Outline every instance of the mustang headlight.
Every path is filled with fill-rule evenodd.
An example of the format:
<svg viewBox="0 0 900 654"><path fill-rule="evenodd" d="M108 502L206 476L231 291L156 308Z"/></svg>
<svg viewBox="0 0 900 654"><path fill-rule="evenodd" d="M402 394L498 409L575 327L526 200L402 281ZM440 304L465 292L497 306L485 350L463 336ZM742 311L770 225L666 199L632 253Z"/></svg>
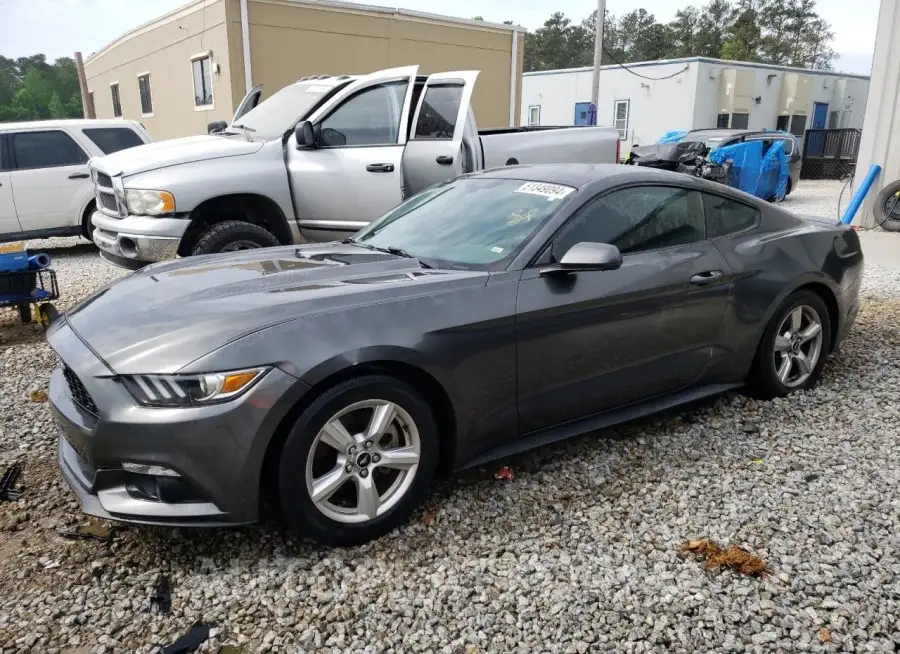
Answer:
<svg viewBox="0 0 900 654"><path fill-rule="evenodd" d="M218 403L234 399L250 389L266 372L268 368L258 368L237 371L192 375L130 375L120 377L126 387L139 403L148 406L171 407L185 407Z"/></svg>
<svg viewBox="0 0 900 654"><path fill-rule="evenodd" d="M160 215L171 214L175 212L175 200L173 195L167 191L130 189L125 191L125 199L128 210L130 214L135 215L159 216Z"/></svg>

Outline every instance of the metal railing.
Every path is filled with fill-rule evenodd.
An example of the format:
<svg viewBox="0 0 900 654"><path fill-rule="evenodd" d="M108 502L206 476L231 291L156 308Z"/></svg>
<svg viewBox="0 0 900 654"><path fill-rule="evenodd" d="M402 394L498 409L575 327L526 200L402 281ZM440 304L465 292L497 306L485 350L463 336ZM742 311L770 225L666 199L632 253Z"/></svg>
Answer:
<svg viewBox="0 0 900 654"><path fill-rule="evenodd" d="M839 180L854 169L857 159L861 137L861 129L811 129L806 131L804 141L801 178L806 179L832 179Z"/></svg>

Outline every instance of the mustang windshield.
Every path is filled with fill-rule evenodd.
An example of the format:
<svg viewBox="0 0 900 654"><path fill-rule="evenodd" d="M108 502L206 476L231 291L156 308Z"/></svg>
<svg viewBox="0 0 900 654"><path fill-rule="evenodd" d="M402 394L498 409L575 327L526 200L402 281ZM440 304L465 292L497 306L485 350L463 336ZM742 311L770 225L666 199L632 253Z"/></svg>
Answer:
<svg viewBox="0 0 900 654"><path fill-rule="evenodd" d="M576 189L564 185L508 179L462 178L428 189L409 199L358 233L354 240L362 245L401 251L426 262L440 262L443 266L488 270L503 270L530 238L559 208Z"/></svg>

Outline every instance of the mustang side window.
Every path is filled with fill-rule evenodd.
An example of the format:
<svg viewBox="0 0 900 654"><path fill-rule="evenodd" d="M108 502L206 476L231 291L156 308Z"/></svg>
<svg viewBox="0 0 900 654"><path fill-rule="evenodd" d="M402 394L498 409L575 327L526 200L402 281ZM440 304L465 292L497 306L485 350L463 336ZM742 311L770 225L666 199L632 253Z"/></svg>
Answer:
<svg viewBox="0 0 900 654"><path fill-rule="evenodd" d="M704 241L707 237L701 195L696 191L672 187L648 186L638 186L615 191L594 200L577 214L554 241L553 256L557 261L571 247L580 242L596 242L616 245L623 254L670 247Z"/></svg>
<svg viewBox="0 0 900 654"><path fill-rule="evenodd" d="M707 231L709 238L714 238L742 231L756 224L759 215L757 210L747 205L718 196L704 193L703 200L706 217Z"/></svg>
<svg viewBox="0 0 900 654"><path fill-rule="evenodd" d="M402 111L408 82L399 81L381 84L364 90L346 101L328 116L320 125L323 145L333 147L350 146L397 145Z"/></svg>

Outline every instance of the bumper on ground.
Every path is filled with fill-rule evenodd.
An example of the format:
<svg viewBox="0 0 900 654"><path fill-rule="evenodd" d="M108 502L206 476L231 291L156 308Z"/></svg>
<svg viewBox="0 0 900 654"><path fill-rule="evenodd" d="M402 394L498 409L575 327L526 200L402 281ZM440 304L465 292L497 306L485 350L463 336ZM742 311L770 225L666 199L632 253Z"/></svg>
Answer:
<svg viewBox="0 0 900 654"><path fill-rule="evenodd" d="M251 523L258 519L261 467L269 441L298 393L298 380L274 368L246 394L231 402L210 406L162 409L141 406L65 324L48 337L63 362L53 373L49 387L50 404L59 432L59 463L65 479L77 496L85 512L103 518L149 524L184 526L219 526ZM169 471L135 472L132 465L161 467Z"/></svg>
<svg viewBox="0 0 900 654"><path fill-rule="evenodd" d="M189 219L175 218L158 218L131 216L119 219L97 211L92 216L91 221L94 227L92 236L104 259L116 265L132 269L155 262L170 259L175 257L182 238L190 223Z"/></svg>

